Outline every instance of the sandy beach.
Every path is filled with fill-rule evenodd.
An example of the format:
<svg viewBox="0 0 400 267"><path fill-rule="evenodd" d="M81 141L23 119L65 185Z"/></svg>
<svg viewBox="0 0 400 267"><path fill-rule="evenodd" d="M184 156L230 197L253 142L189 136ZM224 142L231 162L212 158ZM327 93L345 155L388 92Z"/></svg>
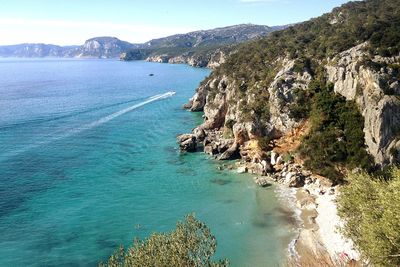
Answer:
<svg viewBox="0 0 400 267"><path fill-rule="evenodd" d="M299 258L303 257L311 252L317 255L329 256L335 263L347 263L353 260L360 261L360 255L354 247L353 242L342 235L339 230L343 223L337 213L337 208L336 199L340 191L340 187L329 187L322 185L318 179L315 183L306 185L302 188L296 189L296 205L300 212L300 218L302 222L295 245L295 249Z"/></svg>

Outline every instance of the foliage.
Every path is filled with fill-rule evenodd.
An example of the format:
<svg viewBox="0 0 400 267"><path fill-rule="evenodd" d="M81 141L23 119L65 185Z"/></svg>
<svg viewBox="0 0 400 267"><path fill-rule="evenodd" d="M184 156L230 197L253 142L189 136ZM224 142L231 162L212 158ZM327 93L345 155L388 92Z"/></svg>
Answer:
<svg viewBox="0 0 400 267"><path fill-rule="evenodd" d="M289 117L294 119L298 121L305 118L308 118L311 110L311 98L312 94L308 91L297 89L298 90L294 90L293 95L294 93L295 100L289 107Z"/></svg>
<svg viewBox="0 0 400 267"><path fill-rule="evenodd" d="M211 233L209 228L203 223L199 221L192 215L188 215L184 222L178 222L175 230L169 233L155 233L145 240L135 240L133 246L126 250L122 247L113 254L105 264L99 264L103 267L107 266L112 267L148 266L167 267L171 266L184 267L188 266L199 267L210 266L219 267L228 266L227 260L222 260L218 262L211 261L211 257L215 254L217 243L215 238Z"/></svg>
<svg viewBox="0 0 400 267"><path fill-rule="evenodd" d="M351 168L360 167L364 169L370 169L372 165L372 160L366 151L363 127L364 129L364 120L357 107L354 102L346 101L345 98L334 93L332 85L324 86L320 84L314 83L312 88L313 92L312 105L310 113L310 119L312 126L310 133L305 137L299 150L300 154L305 160L305 166L317 173L326 176L334 182L339 182L342 176L337 167L340 166Z"/></svg>
<svg viewBox="0 0 400 267"><path fill-rule="evenodd" d="M400 211L399 207L400 199L400 168L397 167L385 172L383 176L377 177L373 177L367 173L353 174L348 177L349 184L342 189L338 203L339 205L339 214L345 221L344 233L353 240L365 257L371 260L374 265L379 266L400 266Z"/></svg>
<svg viewBox="0 0 400 267"><path fill-rule="evenodd" d="M220 73L228 74L238 81L244 81L250 88L256 81L267 81L276 74L275 68L279 58L287 56L295 60L294 70L300 73L312 67L313 61L319 61L335 55L357 45L368 41L370 45L368 49L371 55L377 54L387 56L399 55L400 49L400 6L398 1L388 0L368 0L364 1L350 2L336 9L332 12L306 22L298 24L278 32L274 32L267 37L248 43L239 46L236 53L232 56L216 71Z"/></svg>

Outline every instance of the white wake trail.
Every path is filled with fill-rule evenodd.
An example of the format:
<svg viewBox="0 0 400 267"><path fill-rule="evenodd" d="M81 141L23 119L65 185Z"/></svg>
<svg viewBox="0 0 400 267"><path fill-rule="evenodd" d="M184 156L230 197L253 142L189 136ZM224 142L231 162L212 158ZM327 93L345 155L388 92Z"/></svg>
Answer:
<svg viewBox="0 0 400 267"><path fill-rule="evenodd" d="M114 113L109 115L89 124L80 127L70 131L67 135L68 136L79 133L83 131L91 129L101 125L110 121L118 117L134 110L145 105L158 100L165 99L171 97L176 93L174 92L169 92L162 94L153 96L142 102ZM65 139L66 136L61 137Z"/></svg>
<svg viewBox="0 0 400 267"><path fill-rule="evenodd" d="M27 146L19 150L8 153L1 155L4 156L0 160L1 161L10 157L11 156L15 156L24 152L55 141L63 139L82 132L99 126L108 122L129 112L153 102L171 97L176 93L171 91L163 94L159 94L148 98L147 100L116 112L102 118L96 121L79 127L71 130L66 133L60 135L49 139L49 140L38 142ZM48 136L53 136L58 133L54 133Z"/></svg>

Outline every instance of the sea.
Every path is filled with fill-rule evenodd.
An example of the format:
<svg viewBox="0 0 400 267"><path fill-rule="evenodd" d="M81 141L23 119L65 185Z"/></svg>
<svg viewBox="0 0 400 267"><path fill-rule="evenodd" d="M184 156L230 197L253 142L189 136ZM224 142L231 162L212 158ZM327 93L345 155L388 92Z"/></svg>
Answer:
<svg viewBox="0 0 400 267"><path fill-rule="evenodd" d="M276 187L260 188L255 185L251 175L239 174L222 166L233 162L219 162L202 153L181 153L176 142L176 135L188 132L203 121L201 113L190 113L182 108L202 80L210 74L210 70L181 65L160 64L141 61L123 62L115 60L63 59L0 59L0 266L95 266L106 259L121 245L130 246L135 238L145 238L154 232L167 232L174 229L177 221L192 213L209 226L218 243L215 259L228 258L232 266L281 266L288 253L288 245L293 235L293 225L284 204L277 195Z"/></svg>

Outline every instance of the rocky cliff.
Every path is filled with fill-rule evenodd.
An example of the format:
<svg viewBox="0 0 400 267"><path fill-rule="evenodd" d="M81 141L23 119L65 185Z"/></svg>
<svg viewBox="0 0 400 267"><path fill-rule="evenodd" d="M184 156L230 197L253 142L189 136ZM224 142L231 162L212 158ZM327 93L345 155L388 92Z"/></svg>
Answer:
<svg viewBox="0 0 400 267"><path fill-rule="evenodd" d="M368 44L364 43L341 53L335 57L325 66L328 74L328 80L334 84L334 90L345 97L349 100L354 100L360 109L365 121L364 126L365 140L369 151L377 163L386 164L395 162L398 156L394 151L400 148L400 86L398 78L392 74L397 71L389 66L400 62L400 57L383 57L377 56L367 63L365 60L367 54L365 50Z"/></svg>
<svg viewBox="0 0 400 267"><path fill-rule="evenodd" d="M227 56L228 50L220 48L218 49L212 49L209 51L200 53L190 52L182 53L184 54L174 56L166 54L149 56L144 60L151 62L161 63L178 64L187 64L194 67L200 67L215 68L219 66L224 63ZM126 56L126 54L123 54L122 57Z"/></svg>
<svg viewBox="0 0 400 267"><path fill-rule="evenodd" d="M76 56L77 57L102 58L118 58L122 52L132 49L135 45L118 39L114 37L98 37L87 40L84 45L80 47L79 51Z"/></svg>
<svg viewBox="0 0 400 267"><path fill-rule="evenodd" d="M317 136L313 141L315 147L319 146L326 150L318 163L321 168L328 166L341 173L345 167L352 168L357 166L358 159L366 160L361 151L366 150L378 166L400 162L400 89L399 85L400 57L396 36L385 40L372 38L377 26L370 20L388 16L397 9L392 1L369 0L364 2L349 3L321 17L273 34L268 37L244 46L225 59L225 63L215 69L211 75L201 84L185 107L193 112L204 111L204 123L195 129L191 135L186 137L194 146L222 160L239 157L246 161L255 163L259 173L269 172L271 166L261 162L270 162L271 151L278 151L282 154L290 152L289 157L298 156L297 151L303 144L303 140L309 140L311 135ZM386 24L378 34L391 34L400 27L395 20ZM352 126L346 122L357 121L356 110L360 113L365 122ZM358 138L359 151L345 147L352 144L352 137ZM324 142L334 142L331 147L326 148ZM357 132L360 124L364 137ZM348 100L349 104L342 104L341 98ZM304 158L298 158L298 162L303 162ZM357 109L352 109L353 102ZM335 92L330 93L331 86ZM330 98L338 99L331 102Z"/></svg>
<svg viewBox="0 0 400 267"><path fill-rule="evenodd" d="M251 91L243 94L238 89L239 85L227 76L213 76L197 89L196 93L185 107L193 111L204 111L205 122L199 127L206 130L213 130L232 131L232 137L239 146L239 150L245 150L248 142L262 137L277 138L284 136L301 126L303 122L290 117L290 107L295 101L295 92L299 90L306 90L312 79L311 74L306 71L299 73L294 71L294 61L286 58L274 63L280 66L278 72L268 87L257 93ZM350 100L355 100L365 120L364 126L365 140L369 152L379 164L393 163L398 159L393 151L400 148L399 130L400 126L400 90L399 81L391 75L394 70L388 66L376 70L363 63L365 53L362 48L367 44L362 44L341 53L332 59L325 65L328 81L334 83L334 91ZM268 112L268 118L263 118L258 115L255 107L260 100ZM392 58L376 57L373 62L379 64L380 62L391 63L399 62L399 57Z"/></svg>
<svg viewBox="0 0 400 267"><path fill-rule="evenodd" d="M246 24L232 26L208 30L191 32L186 34L180 34L153 40L145 43L139 47L126 52L121 55L121 59L126 61L133 60L145 60L153 62L164 63L182 63L197 67L204 67L215 68L225 62L225 58L231 53L232 49L230 46L239 44L251 40L266 36L272 32L278 30L283 29L288 26L280 26L272 27L260 25Z"/></svg>

